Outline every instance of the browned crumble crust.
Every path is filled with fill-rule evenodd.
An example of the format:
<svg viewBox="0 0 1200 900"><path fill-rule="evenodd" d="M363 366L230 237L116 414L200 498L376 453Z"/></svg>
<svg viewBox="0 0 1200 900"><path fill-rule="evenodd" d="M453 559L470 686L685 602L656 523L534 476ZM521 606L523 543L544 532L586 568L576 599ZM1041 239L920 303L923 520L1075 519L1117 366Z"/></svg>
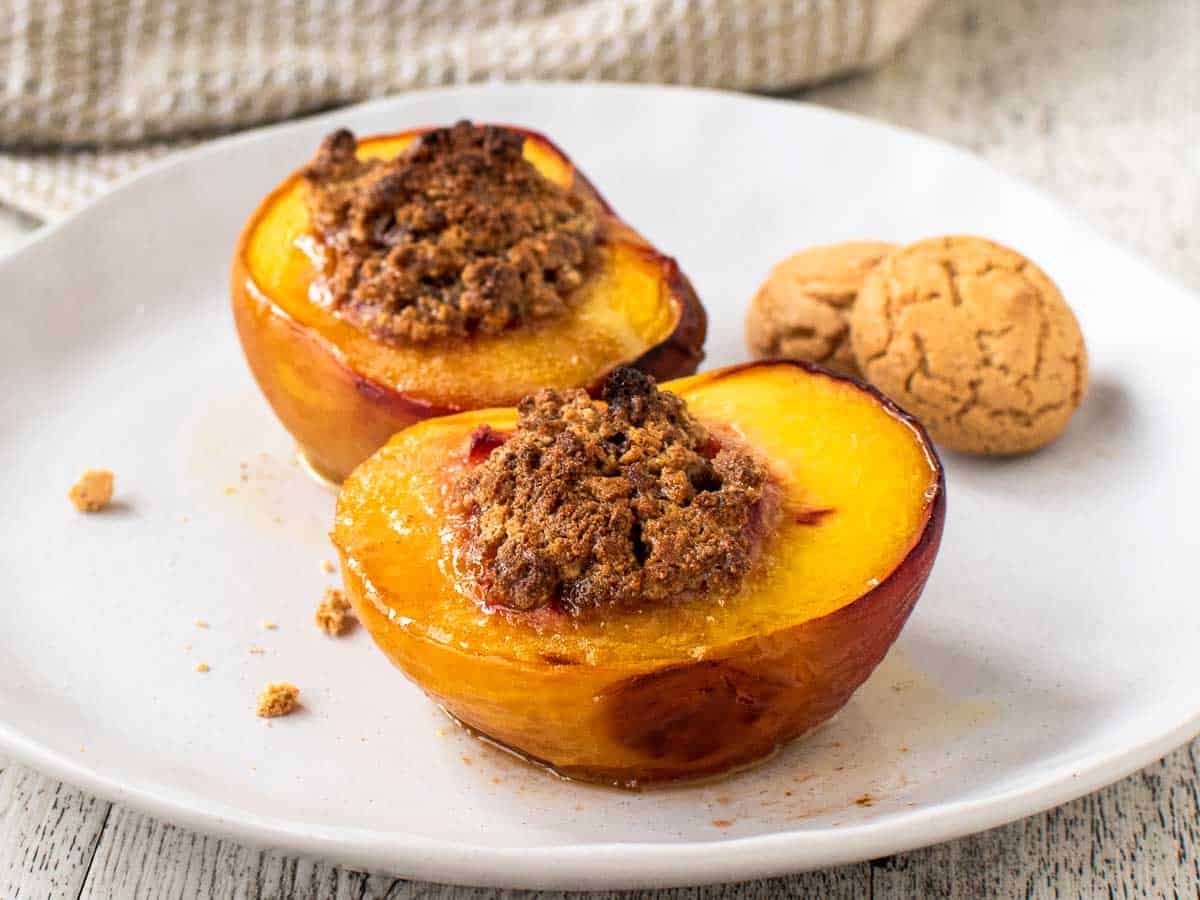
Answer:
<svg viewBox="0 0 1200 900"><path fill-rule="evenodd" d="M423 342L480 333L495 334L520 323L559 314L595 264L600 219L587 201L544 178L522 155L523 136L496 126L475 126L466 121L425 133L408 151L391 160L357 159L355 135L344 129L327 136L313 161L302 172L311 222L331 258L317 284L336 313L378 338L392 342Z"/></svg>
<svg viewBox="0 0 1200 900"><path fill-rule="evenodd" d="M331 636L340 636L353 628L355 621L350 603L346 599L343 591L335 588L327 588L324 593L323 598L315 613L314 619L316 626Z"/></svg>
<svg viewBox="0 0 1200 900"><path fill-rule="evenodd" d="M271 718L290 714L298 708L300 691L295 685L287 682L269 682L258 695L256 705L256 715L263 718Z"/></svg>
<svg viewBox="0 0 1200 900"><path fill-rule="evenodd" d="M595 608L669 602L734 587L751 565L754 533L767 479L766 467L738 448L720 448L675 395L657 390L653 379L636 370L621 368L608 380L602 402L591 400L584 391L540 391L520 403L518 429L481 463L464 471L452 488L451 506L464 520L464 557L490 603L522 611L554 606L572 614Z"/></svg>

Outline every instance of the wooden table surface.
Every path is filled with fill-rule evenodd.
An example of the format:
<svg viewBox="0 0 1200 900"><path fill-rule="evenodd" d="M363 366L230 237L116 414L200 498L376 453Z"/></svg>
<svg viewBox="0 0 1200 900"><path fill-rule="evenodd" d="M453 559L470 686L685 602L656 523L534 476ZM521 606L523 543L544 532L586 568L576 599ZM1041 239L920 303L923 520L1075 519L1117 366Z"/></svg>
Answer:
<svg viewBox="0 0 1200 900"><path fill-rule="evenodd" d="M1024 176L1078 209L1097 226L1200 291L1200 0L943 0L897 59L875 73L820 87L799 96L937 135L974 150L1005 170ZM684 891L653 892L656 896L758 898L785 893L819 897L1002 896L1152 896L1200 894L1200 742L1193 742L1130 778L1058 809L976 836L895 857L777 880ZM0 898L319 898L482 897L490 893L368 876L196 834L82 793L0 758ZM34 224L0 213L0 252Z"/></svg>

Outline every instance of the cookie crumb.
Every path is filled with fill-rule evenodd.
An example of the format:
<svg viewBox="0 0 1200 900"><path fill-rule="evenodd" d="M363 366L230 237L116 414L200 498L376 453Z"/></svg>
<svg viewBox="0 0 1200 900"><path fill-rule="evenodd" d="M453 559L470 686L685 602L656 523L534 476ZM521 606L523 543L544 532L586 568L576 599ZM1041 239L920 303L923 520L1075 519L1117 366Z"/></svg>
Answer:
<svg viewBox="0 0 1200 900"><path fill-rule="evenodd" d="M195 625L198 628L203 629L207 629L210 627L208 622L203 620L196 620Z"/></svg>
<svg viewBox="0 0 1200 900"><path fill-rule="evenodd" d="M206 673L210 671L210 667L207 663L201 662L195 666L195 671L199 673Z"/></svg>
<svg viewBox="0 0 1200 900"><path fill-rule="evenodd" d="M288 715L294 712L299 707L299 688L288 682L269 682L257 696L256 715L263 718L271 718Z"/></svg>
<svg viewBox="0 0 1200 900"><path fill-rule="evenodd" d="M88 513L101 511L110 504L113 492L114 477L112 471L88 469L84 471L68 493L68 497L78 511Z"/></svg>
<svg viewBox="0 0 1200 900"><path fill-rule="evenodd" d="M322 559L320 562L320 566L322 571L327 574L333 574L336 570L332 562L327 559Z"/></svg>
<svg viewBox="0 0 1200 900"><path fill-rule="evenodd" d="M267 620L262 623L262 627L268 630L274 630L278 629L278 624L272 621Z"/></svg>
<svg viewBox="0 0 1200 900"><path fill-rule="evenodd" d="M248 651L252 655L261 655L265 653L265 649L261 647L257 646L251 646Z"/></svg>
<svg viewBox="0 0 1200 900"><path fill-rule="evenodd" d="M352 629L355 622L351 606L346 599L343 591L336 588L327 588L324 593L323 598L315 613L314 619L316 626L331 636L340 636Z"/></svg>

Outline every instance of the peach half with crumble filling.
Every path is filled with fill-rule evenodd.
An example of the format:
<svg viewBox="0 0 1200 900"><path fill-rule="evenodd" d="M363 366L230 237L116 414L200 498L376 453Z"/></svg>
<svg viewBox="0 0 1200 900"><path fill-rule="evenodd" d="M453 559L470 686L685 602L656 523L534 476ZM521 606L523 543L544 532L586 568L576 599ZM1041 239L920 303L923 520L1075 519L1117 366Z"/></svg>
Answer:
<svg viewBox="0 0 1200 900"><path fill-rule="evenodd" d="M543 136L521 129L463 122L448 128L420 129L361 139L344 130L328 136L312 161L269 194L247 222L235 251L231 287L236 326L251 370L274 410L315 470L338 482L397 431L427 417L480 408L511 405L538 388L595 388L619 365L633 365L661 379L693 373L702 357L707 318L695 292L677 265L621 220L562 151Z"/></svg>
<svg viewBox="0 0 1200 900"><path fill-rule="evenodd" d="M426 420L401 432L351 474L340 491L333 534L354 611L384 653L435 701L471 729L567 776L625 786L711 776L755 762L835 714L881 661L921 595L939 546L946 506L943 471L923 428L873 389L806 364L768 361L704 373L661 385L629 368L616 371L597 400L579 391L541 390L512 408L480 410Z"/></svg>

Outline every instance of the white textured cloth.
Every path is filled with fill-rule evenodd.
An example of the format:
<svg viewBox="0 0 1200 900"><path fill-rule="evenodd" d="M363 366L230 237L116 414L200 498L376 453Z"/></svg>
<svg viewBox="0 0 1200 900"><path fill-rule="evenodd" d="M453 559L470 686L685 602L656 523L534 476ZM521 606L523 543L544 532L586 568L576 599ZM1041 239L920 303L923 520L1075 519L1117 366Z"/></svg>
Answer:
<svg viewBox="0 0 1200 900"><path fill-rule="evenodd" d="M912 28L931 0L191 0L0 0L0 199L39 216L55 216L94 196L115 179L187 139L280 119L365 98L419 87L490 80L569 79L676 83L759 90L787 89L867 66L885 58Z"/></svg>

